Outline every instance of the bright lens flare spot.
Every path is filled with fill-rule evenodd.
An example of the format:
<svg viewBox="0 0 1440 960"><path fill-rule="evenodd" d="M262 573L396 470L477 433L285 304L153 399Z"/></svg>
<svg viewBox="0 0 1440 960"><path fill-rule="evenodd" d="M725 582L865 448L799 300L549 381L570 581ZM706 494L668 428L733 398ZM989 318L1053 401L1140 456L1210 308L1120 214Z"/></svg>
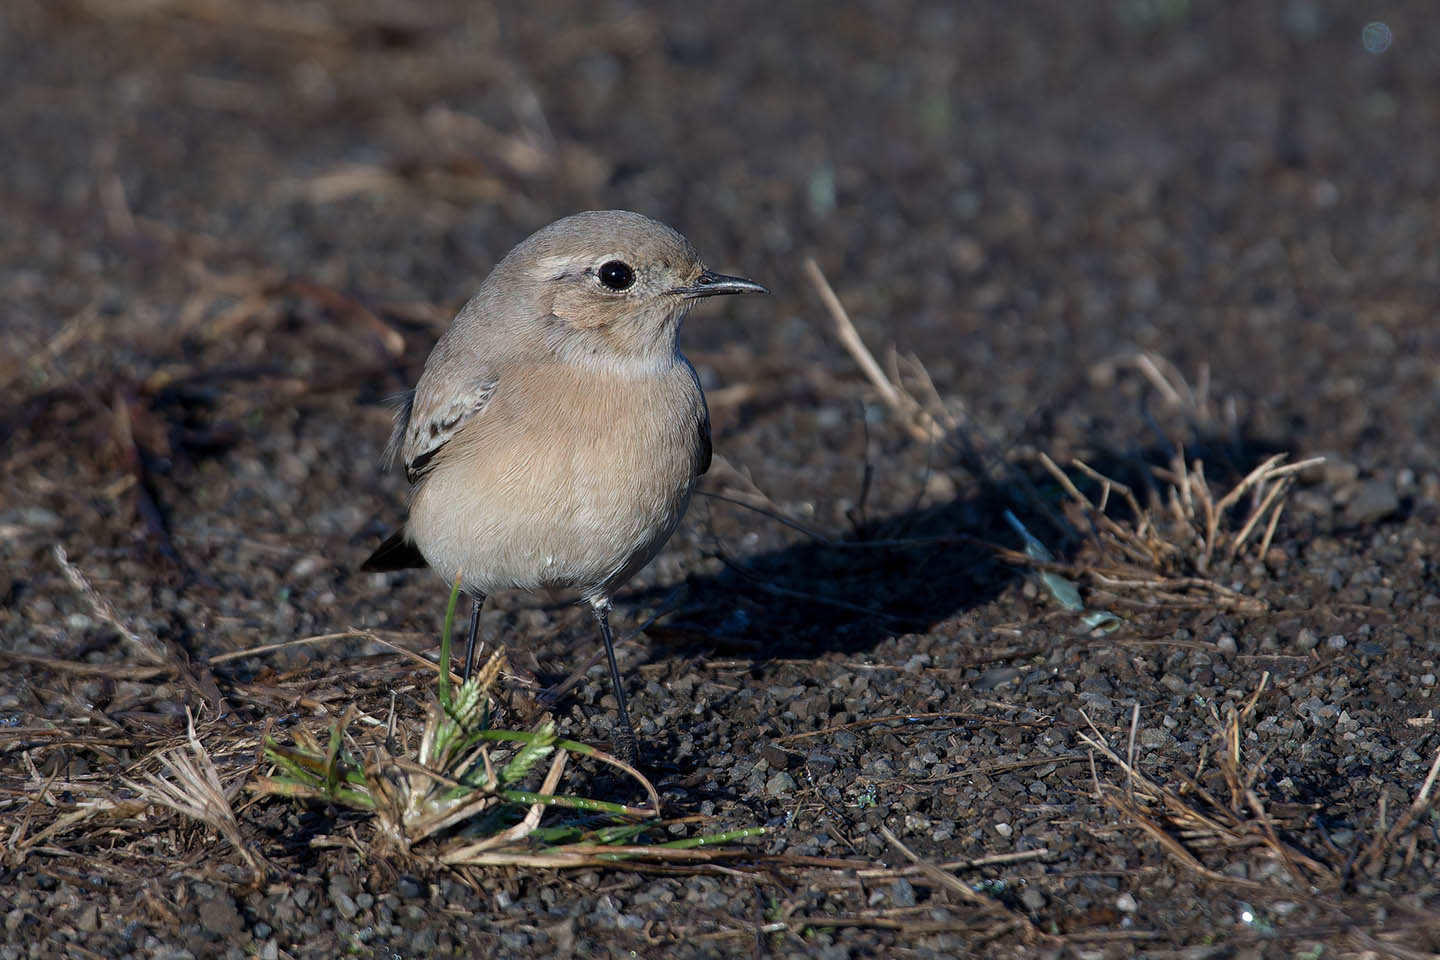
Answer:
<svg viewBox="0 0 1440 960"><path fill-rule="evenodd" d="M1393 34L1390 28L1383 22L1376 21L1366 24L1362 31L1362 43L1366 51L1372 54L1379 54L1385 52L1391 45L1393 41Z"/></svg>

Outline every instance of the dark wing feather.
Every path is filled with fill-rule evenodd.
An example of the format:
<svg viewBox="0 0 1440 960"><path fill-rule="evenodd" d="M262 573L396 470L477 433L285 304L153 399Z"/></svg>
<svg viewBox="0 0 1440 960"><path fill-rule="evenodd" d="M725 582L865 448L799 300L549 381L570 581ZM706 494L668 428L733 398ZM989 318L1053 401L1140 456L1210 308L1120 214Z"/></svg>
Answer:
<svg viewBox="0 0 1440 960"><path fill-rule="evenodd" d="M699 416L696 422L699 440L699 445L695 476L699 477L707 473L711 466L713 453L711 423L706 400L697 373L689 360L682 357L682 361L689 372L699 399Z"/></svg>
<svg viewBox="0 0 1440 960"><path fill-rule="evenodd" d="M436 455L460 430L464 424L484 410L498 386L498 379L482 377L461 385L459 389L447 390L443 396L436 396L436 390L426 391L424 382L405 410L403 421L398 415L392 445L397 444L409 479L413 483L422 478Z"/></svg>
<svg viewBox="0 0 1440 960"><path fill-rule="evenodd" d="M363 564L360 569L369 572L381 572L426 567L427 563L414 544L409 541L403 527L385 540Z"/></svg>
<svg viewBox="0 0 1440 960"><path fill-rule="evenodd" d="M420 386L395 398L395 423L384 454L386 465L401 460L408 480L413 484L421 480L434 463L435 456L466 422L484 409L496 389L497 381L492 377L475 378L438 397L432 383L428 388L423 376ZM361 566L363 571L389 571L427 566L424 557L410 540L403 526L389 537Z"/></svg>
<svg viewBox="0 0 1440 960"><path fill-rule="evenodd" d="M713 449L708 409L706 409L703 417L697 421L697 425L700 441L699 454L695 476L701 476L708 472L712 463Z"/></svg>

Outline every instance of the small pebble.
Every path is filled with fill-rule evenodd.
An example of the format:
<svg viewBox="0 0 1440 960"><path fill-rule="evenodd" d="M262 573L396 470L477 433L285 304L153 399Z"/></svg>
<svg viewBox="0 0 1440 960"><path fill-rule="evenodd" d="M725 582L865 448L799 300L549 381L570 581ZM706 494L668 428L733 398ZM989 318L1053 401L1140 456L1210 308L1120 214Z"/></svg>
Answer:
<svg viewBox="0 0 1440 960"><path fill-rule="evenodd" d="M331 898L338 912L346 919L353 919L358 913L358 908L353 899L346 893L336 890L331 890Z"/></svg>
<svg viewBox="0 0 1440 960"><path fill-rule="evenodd" d="M93 904L89 904L81 908L80 912L76 919L75 924L80 931L90 933L100 930L101 921L99 907Z"/></svg>
<svg viewBox="0 0 1440 960"><path fill-rule="evenodd" d="M1004 685L1012 683L1019 679L1021 671L1012 667L1001 667L990 669L984 672L973 684L974 690L983 691L993 690Z"/></svg>
<svg viewBox="0 0 1440 960"><path fill-rule="evenodd" d="M1161 728L1152 728L1146 727L1139 731L1138 739L1141 746L1149 749L1153 749L1164 746L1172 739L1169 733Z"/></svg>
<svg viewBox="0 0 1440 960"><path fill-rule="evenodd" d="M796 783L793 777L788 772L782 771L773 775L766 781L765 788L768 795L774 797L786 795L794 791Z"/></svg>
<svg viewBox="0 0 1440 960"><path fill-rule="evenodd" d="M230 937L236 935L245 928L244 920L229 897L222 894L201 902L197 912L201 927L208 933L218 938Z"/></svg>
<svg viewBox="0 0 1440 960"><path fill-rule="evenodd" d="M1400 499L1392 480L1376 478L1366 481L1360 484L1345 507L1344 514L1344 522L1350 525L1357 526L1372 524L1387 518L1399 510Z"/></svg>

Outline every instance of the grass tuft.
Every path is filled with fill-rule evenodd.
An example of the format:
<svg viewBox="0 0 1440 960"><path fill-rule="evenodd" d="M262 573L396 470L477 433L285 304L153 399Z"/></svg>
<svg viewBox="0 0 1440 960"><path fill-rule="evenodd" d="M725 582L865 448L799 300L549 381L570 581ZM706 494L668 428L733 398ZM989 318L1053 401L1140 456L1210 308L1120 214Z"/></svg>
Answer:
<svg viewBox="0 0 1440 960"><path fill-rule="evenodd" d="M447 606L437 689L412 755L392 735L376 736L359 729L355 707L332 724L325 742L297 727L291 747L266 737L263 751L275 770L251 786L260 795L334 804L374 815L379 836L397 853L431 858L452 867L493 865L580 866L635 859L690 862L709 859L711 848L765 833L758 827L655 844L644 843L646 833L668 825L660 819L660 801L654 786L634 767L592 746L559 737L553 721L545 719L529 732L491 727L495 690L505 667L504 650L497 650L470 680L455 686L447 670L459 589L458 579ZM579 756L612 766L634 780L647 799L641 806L557 792L571 758ZM551 821L542 826L542 816L553 811Z"/></svg>

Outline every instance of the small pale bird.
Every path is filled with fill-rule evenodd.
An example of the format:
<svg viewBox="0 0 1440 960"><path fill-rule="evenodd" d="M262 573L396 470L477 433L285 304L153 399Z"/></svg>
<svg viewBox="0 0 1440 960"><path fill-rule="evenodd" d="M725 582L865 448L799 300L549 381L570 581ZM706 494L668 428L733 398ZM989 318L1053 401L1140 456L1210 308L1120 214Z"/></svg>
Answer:
<svg viewBox="0 0 1440 960"><path fill-rule="evenodd" d="M604 644L618 708L616 747L633 763L638 753L607 621L613 595L667 542L687 508L697 479L711 464L709 413L694 368L678 350L678 329L696 300L717 295L769 292L753 281L709 271L685 237L658 221L628 211L592 211L557 220L520 243L499 263L435 345L417 385L400 404L386 457L401 460L411 485L408 521L377 549L361 569L381 571L429 565L450 585L458 578L472 605L464 675L472 670L481 608L486 596L501 589L570 589L592 608Z"/></svg>

